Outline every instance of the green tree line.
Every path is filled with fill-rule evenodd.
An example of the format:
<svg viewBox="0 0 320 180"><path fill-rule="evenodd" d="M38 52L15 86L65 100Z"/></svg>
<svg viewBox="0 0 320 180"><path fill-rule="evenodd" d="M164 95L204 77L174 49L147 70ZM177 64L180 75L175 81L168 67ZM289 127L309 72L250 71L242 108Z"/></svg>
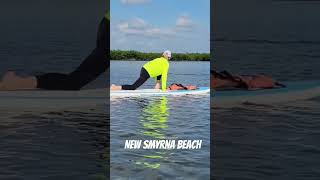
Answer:
<svg viewBox="0 0 320 180"><path fill-rule="evenodd" d="M137 51L129 50L130 51L118 50L111 50L110 54L111 58L111 60L139 60L146 61L154 59L162 56L162 53L145 53ZM172 53L172 61L210 61L210 54L208 53Z"/></svg>

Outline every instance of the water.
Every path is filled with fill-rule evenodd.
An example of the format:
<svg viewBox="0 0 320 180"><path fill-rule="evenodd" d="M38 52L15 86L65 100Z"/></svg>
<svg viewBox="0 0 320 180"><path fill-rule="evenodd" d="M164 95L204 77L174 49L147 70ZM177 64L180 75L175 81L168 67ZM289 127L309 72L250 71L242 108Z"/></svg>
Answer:
<svg viewBox="0 0 320 180"><path fill-rule="evenodd" d="M211 121L213 128L211 132L214 138L212 142L213 147L212 174L214 179L318 179L320 175L319 155L320 147L319 141L320 127L320 97L309 100L268 106L243 105L237 108L211 109L212 117ZM212 67L219 70L224 69L237 74L251 74L264 73L272 76L282 82L289 81L304 81L319 80L320 76L319 68L320 64L319 58L320 40L318 31L320 27L315 17L319 17L319 7L312 2L292 1L266 1L262 2L246 1L218 1L217 8L215 40L211 42L215 52ZM236 15L242 13L241 17Z"/></svg>
<svg viewBox="0 0 320 180"><path fill-rule="evenodd" d="M107 162L108 158L107 136L108 132L108 114L105 106L95 107L88 106L82 110L71 110L55 111L48 109L44 111L30 111L26 112L22 109L13 109L9 111L0 109L0 179L107 179L108 166ZM21 75L37 75L42 73L51 72L67 73L73 71L95 47L96 35L98 24L105 12L105 1L94 3L87 1L39 1L9 1L5 0L0 3L1 10L0 22L1 26L0 33L0 77L8 70L12 70ZM92 87L106 87L106 74L88 86Z"/></svg>
<svg viewBox="0 0 320 180"><path fill-rule="evenodd" d="M203 96L160 97L126 98L111 101L111 177L114 179L125 179L129 178L138 179L209 179L210 129L209 98L208 94ZM170 62L169 83L175 82L186 84L194 84L200 86L209 86L209 62ZM189 139L194 140L199 139L203 140L202 145L202 149L198 150L128 150L124 149L124 143L126 139L140 139L144 140L151 139ZM139 74L141 66L144 62L116 61L111 62L111 82L117 84L128 83L132 83ZM155 83L150 79L142 88L152 87Z"/></svg>
<svg viewBox="0 0 320 180"><path fill-rule="evenodd" d="M1 118L0 153L0 164L1 168L0 179L26 179L46 179L59 178L68 179L77 177L77 179L96 179L99 177L106 177L107 168L106 161L108 154L106 146L107 138L107 125L106 121L107 117L103 109L95 109L88 113L80 112L50 112L38 114L30 113L25 113L4 118Z"/></svg>

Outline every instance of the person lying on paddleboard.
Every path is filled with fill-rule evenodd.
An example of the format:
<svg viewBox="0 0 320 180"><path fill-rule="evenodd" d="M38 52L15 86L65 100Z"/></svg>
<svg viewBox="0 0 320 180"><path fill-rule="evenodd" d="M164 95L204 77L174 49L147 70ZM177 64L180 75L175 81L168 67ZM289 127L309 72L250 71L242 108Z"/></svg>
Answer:
<svg viewBox="0 0 320 180"><path fill-rule="evenodd" d="M36 76L25 77L21 77L17 75L13 72L7 72L3 77L1 82L0 80L0 90L14 90L33 89L60 90L78 90L87 84L95 79L104 72L106 71L109 65L106 60L108 59L109 47L109 22L110 20L108 12L105 16L99 26L98 34L97 36L96 47L91 53L80 65L76 70L68 74L54 73L49 73Z"/></svg>
<svg viewBox="0 0 320 180"><path fill-rule="evenodd" d="M228 72L227 71L217 72L213 70L211 70L211 88L214 89L219 90L242 89L253 90L262 89L266 89L278 87L284 87L286 86L278 82L271 77L264 75L232 75Z"/></svg>
<svg viewBox="0 0 320 180"><path fill-rule="evenodd" d="M168 62L171 58L171 52L167 50L167 51L163 52L163 56L159 58L154 59L143 65L140 72L140 77L131 85L123 85L119 86L112 84L110 88L112 90L134 90L136 89L146 82L150 77L152 78L156 78L156 84L154 88L156 89L160 89L160 79L161 81L161 88L164 92L166 90L167 76L169 68L169 62Z"/></svg>

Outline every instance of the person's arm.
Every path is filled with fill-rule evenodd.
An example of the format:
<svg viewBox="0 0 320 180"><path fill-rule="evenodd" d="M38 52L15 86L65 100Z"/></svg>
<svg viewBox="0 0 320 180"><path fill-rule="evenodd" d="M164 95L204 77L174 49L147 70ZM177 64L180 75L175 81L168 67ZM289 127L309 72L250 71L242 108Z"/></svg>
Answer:
<svg viewBox="0 0 320 180"><path fill-rule="evenodd" d="M156 80L156 84L154 88L155 89L160 89L160 85L161 75L160 75L158 76L157 76Z"/></svg>
<svg viewBox="0 0 320 180"><path fill-rule="evenodd" d="M170 67L167 67L164 71L161 76L161 87L163 88L160 88L164 91L166 91L166 86L167 80L168 68Z"/></svg>

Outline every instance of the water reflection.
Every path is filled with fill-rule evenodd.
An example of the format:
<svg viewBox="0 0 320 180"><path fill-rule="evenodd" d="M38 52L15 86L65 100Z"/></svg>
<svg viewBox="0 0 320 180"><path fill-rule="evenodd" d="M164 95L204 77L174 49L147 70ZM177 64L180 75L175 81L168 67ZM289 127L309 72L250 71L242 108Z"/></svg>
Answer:
<svg viewBox="0 0 320 180"><path fill-rule="evenodd" d="M165 97L160 97L162 98L152 100L152 101L147 104L146 105L142 110L141 116L139 121L142 126L141 133L142 134L147 137L153 139L164 139L164 132L167 127L167 122L169 114L168 112L167 103L167 98Z"/></svg>
<svg viewBox="0 0 320 180"><path fill-rule="evenodd" d="M164 96L162 97L158 97L154 99L149 99L140 104L141 109L141 113L139 117L139 121L142 128L139 130L139 134L141 134L144 140L157 140L166 139L165 133L168 126L167 124L169 115L167 103L168 103L168 99ZM167 150L143 150L144 155L136 162L137 165L141 165L147 168L156 169L160 168L160 162L166 159Z"/></svg>

